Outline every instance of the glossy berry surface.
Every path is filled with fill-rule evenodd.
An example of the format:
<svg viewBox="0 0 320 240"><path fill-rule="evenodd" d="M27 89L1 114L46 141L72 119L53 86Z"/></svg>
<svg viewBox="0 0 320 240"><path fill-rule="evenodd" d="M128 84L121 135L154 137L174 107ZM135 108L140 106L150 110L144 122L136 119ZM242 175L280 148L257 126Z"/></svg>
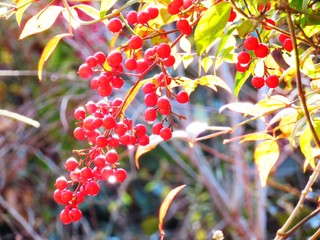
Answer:
<svg viewBox="0 0 320 240"><path fill-rule="evenodd" d="M266 85L270 88L276 88L279 84L279 80L278 76L274 75L270 75L270 76L266 78Z"/></svg>
<svg viewBox="0 0 320 240"><path fill-rule="evenodd" d="M251 79L252 86L257 89L258 89L262 88L265 84L265 82L264 78L255 76Z"/></svg>

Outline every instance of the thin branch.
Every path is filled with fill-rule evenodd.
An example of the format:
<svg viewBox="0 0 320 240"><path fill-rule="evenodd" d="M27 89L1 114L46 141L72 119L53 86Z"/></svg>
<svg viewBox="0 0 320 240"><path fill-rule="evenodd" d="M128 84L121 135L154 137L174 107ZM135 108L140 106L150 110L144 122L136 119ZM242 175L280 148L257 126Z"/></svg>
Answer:
<svg viewBox="0 0 320 240"><path fill-rule="evenodd" d="M310 240L314 240L319 239L320 235L320 228L308 239Z"/></svg>
<svg viewBox="0 0 320 240"><path fill-rule="evenodd" d="M30 125L36 128L38 128L40 127L40 123L39 122L25 116L6 110L0 109L0 116L3 116L11 118L16 120Z"/></svg>

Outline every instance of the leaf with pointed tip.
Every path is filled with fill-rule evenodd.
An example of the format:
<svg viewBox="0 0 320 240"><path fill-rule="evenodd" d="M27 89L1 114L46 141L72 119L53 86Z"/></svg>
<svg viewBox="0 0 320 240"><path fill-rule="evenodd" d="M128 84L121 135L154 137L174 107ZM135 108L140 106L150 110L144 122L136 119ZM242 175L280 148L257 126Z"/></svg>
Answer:
<svg viewBox="0 0 320 240"><path fill-rule="evenodd" d="M46 8L37 13L37 14L29 19L24 27L20 36L19 39L22 39L26 37L37 33L42 32L48 29L52 26L63 9L63 7L57 6L50 6Z"/></svg>
<svg viewBox="0 0 320 240"><path fill-rule="evenodd" d="M26 9L31 5L32 1L33 0L18 0L16 6L17 10L16 13L16 20L19 26L20 26L22 18L22 16Z"/></svg>
<svg viewBox="0 0 320 240"><path fill-rule="evenodd" d="M38 63L38 77L41 82L42 79L42 72L43 66L54 50L59 42L63 37L70 36L70 34L66 33L64 34L60 34L55 36L49 40L44 49L42 52L41 56Z"/></svg>
<svg viewBox="0 0 320 240"><path fill-rule="evenodd" d="M100 14L98 10L95 8L89 5L81 4L77 5L76 5L72 8L77 9L78 9L83 12L87 15L95 20L99 19Z"/></svg>
<svg viewBox="0 0 320 240"><path fill-rule="evenodd" d="M164 219L171 204L173 200L180 191L186 187L186 184L184 184L170 191L163 201L160 207L159 214L159 231L161 235L161 239L163 239L165 234L163 228Z"/></svg>
<svg viewBox="0 0 320 240"><path fill-rule="evenodd" d="M249 134L244 137L240 142L241 143L249 141L266 140L270 140L274 139L273 136L270 135L266 133L251 133L253 134Z"/></svg>
<svg viewBox="0 0 320 240"><path fill-rule="evenodd" d="M211 88L216 91L217 91L216 86L218 86L225 89L226 90L231 93L231 90L227 84L220 78L216 76L212 75L205 75L198 80L200 85L206 86Z"/></svg>
<svg viewBox="0 0 320 240"><path fill-rule="evenodd" d="M227 25L230 14L231 8L231 4L227 2L219 2L207 10L203 15L197 25L195 29L194 36L194 40L196 47L197 54L200 55L219 37L221 36L226 25Z"/></svg>
<svg viewBox="0 0 320 240"><path fill-rule="evenodd" d="M263 187L266 186L267 179L270 172L272 168L275 164L279 157L280 153L279 146L275 140L267 140L257 145L254 152L254 159L256 166L257 166L261 184Z"/></svg>
<svg viewBox="0 0 320 240"><path fill-rule="evenodd" d="M108 11L109 10L110 10L117 1L118 0L101 0L100 11L100 19L102 19Z"/></svg>

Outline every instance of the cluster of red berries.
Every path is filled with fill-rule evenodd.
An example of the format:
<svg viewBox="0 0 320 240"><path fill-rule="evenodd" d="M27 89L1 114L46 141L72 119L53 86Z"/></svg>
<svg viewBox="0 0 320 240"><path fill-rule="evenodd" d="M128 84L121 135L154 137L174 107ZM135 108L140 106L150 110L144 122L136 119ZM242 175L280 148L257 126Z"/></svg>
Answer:
<svg viewBox="0 0 320 240"><path fill-rule="evenodd" d="M121 146L147 146L150 141L146 125L142 124L134 124L132 120L126 117L125 112L128 97L122 98L116 97L112 98L115 89L120 89L125 83L124 76L137 78L136 82L129 91L128 96L132 93L134 88L140 87L139 83L149 71L158 65L162 71L142 86L146 108L144 112L145 121L152 125L152 134L158 135L165 141L171 139L173 122L175 118L183 119L184 117L173 112L172 100L182 104L189 102L189 96L186 91L174 92L171 86L173 81L178 86L183 80L171 76L166 69L174 65L175 58L171 51L172 46L163 38L163 42L151 47L144 49L145 42L161 34L149 26L149 21L157 17L160 12L157 8L150 7L139 12L133 11L128 12L126 16L126 24L119 18L111 18L107 26L110 32L115 33L125 31L124 26L141 24L153 31L151 36L145 36L133 35L128 37L128 41L109 53L97 52L87 58L85 62L79 66L78 73L81 78L90 78L90 86L102 97L109 97L96 102L90 101L83 107L78 107L74 112L74 117L77 121L73 134L78 141L87 141L89 148L73 151L79 156L77 161L73 156L66 161L65 167L69 174L69 180L64 177L57 178L55 185L54 199L58 203L66 206L61 212L60 219L65 224L80 220L83 215L77 206L83 202L86 196L96 196L100 190L99 181L105 181L113 183L125 181L127 174L125 170L119 167L117 148ZM173 14L181 14L181 18L176 23L177 28L183 35L191 35L192 29L186 14L182 11L192 8L193 4L192 0L175 0L168 5L168 13Z"/></svg>
<svg viewBox="0 0 320 240"><path fill-rule="evenodd" d="M289 52L291 52L293 49L292 39L287 35L280 33L282 34L279 34L278 38L281 43L282 43L283 47L283 49L284 49Z"/></svg>
<svg viewBox="0 0 320 240"><path fill-rule="evenodd" d="M270 88L276 88L279 84L279 80L278 76L274 75L271 75L265 78L256 76L252 77L251 82L253 87L259 89L266 85Z"/></svg>

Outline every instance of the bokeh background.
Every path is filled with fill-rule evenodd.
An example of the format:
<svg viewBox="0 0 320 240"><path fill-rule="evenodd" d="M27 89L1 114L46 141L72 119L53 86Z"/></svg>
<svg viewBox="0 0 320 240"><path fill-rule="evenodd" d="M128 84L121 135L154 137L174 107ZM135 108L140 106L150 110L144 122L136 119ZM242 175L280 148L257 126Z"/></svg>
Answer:
<svg viewBox="0 0 320 240"><path fill-rule="evenodd" d="M59 220L59 214L62 208L53 201L54 181L58 176L67 174L64 168L64 161L72 155L72 150L86 147L73 138L72 133L74 126L73 109L91 100L99 100L99 96L90 89L88 81L79 78L76 73L78 67L87 56L97 51L108 52L112 36L102 24L82 27L74 32L74 38L62 41L45 66L44 79L39 83L36 70L41 51L49 39L56 34L68 32L68 25L60 17L53 28L40 34L18 41L21 30L13 17L7 20L0 18L0 108L24 115L40 122L41 126L36 128L4 116L0 116L0 239L129 239L159 239L158 226L158 213L161 202L170 190L182 184L187 184L187 188L182 191L173 202L165 220L165 230L167 239L212 239L214 230L222 230L226 239L247 239L251 237L258 239L270 239L284 222L295 205L308 177L309 171L304 174L301 169L303 158L299 150L292 151L287 142L278 142L283 149L276 170L272 172L266 188L261 188L253 160L253 143L240 144L236 141L223 145L223 140L259 129L259 122L251 123L237 130L234 134L201 141L190 147L185 141L178 139L162 143L155 149L141 157L140 162L141 169L137 170L134 164L133 150L121 149L121 166L127 170L129 175L127 181L120 185L102 184L100 196L87 199L81 206L84 216L80 222L65 226ZM202 122L212 126L232 126L243 120L242 115L226 111L219 115L219 107L236 100L231 94L220 88L218 92L206 87L199 87L191 95L191 104L174 107L188 119L178 123L176 129L185 130L188 125L194 122ZM304 225L291 239L303 239L317 228L320 222L319 218L315 217ZM144 106L139 93L127 113L136 121L142 121ZM176 71L170 70L173 76L197 77L198 59L195 57L186 70L181 66ZM219 69L218 74L232 88L235 71L234 64L224 64ZM258 92L246 84L238 99L245 101L255 102L263 92ZM317 204L317 196L314 191L308 198L305 207L299 217L301 219L312 211ZM34 8L27 11L23 22L43 6L43 3L35 3ZM115 95L122 97L131 85L133 80L127 79L124 88ZM120 6L125 1L118 1L115 7ZM98 6L98 2L93 2L93 6ZM206 136L210 131L201 134Z"/></svg>

